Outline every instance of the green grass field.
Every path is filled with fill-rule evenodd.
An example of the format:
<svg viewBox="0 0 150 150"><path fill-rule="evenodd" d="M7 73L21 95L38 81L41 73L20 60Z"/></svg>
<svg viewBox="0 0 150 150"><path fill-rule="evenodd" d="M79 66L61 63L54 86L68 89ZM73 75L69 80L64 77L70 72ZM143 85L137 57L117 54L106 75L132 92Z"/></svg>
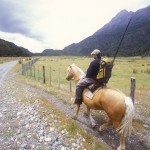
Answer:
<svg viewBox="0 0 150 150"><path fill-rule="evenodd" d="M0 57L0 64L5 63L11 61L13 61L19 59L18 57Z"/></svg>
<svg viewBox="0 0 150 150"><path fill-rule="evenodd" d="M143 93L149 92L150 88L150 59L136 57L134 58L117 58L114 65L113 69L112 76L108 84L109 87L117 88L129 95L130 91L130 78L135 76L136 80L136 91L143 91ZM68 85L68 81L66 81L66 72L68 65L74 63L78 66L84 71L88 68L89 64L92 60L92 58L88 57L66 57L60 56L58 57L43 57L36 63L35 64L36 75L35 75L37 78L37 68L39 67L40 74L40 78L42 78L42 66L45 66L46 72L46 82L49 83L50 77L50 66L51 68L52 84L57 86L58 78L58 71L60 68L60 82L62 86ZM138 96L140 99L139 95L135 95Z"/></svg>

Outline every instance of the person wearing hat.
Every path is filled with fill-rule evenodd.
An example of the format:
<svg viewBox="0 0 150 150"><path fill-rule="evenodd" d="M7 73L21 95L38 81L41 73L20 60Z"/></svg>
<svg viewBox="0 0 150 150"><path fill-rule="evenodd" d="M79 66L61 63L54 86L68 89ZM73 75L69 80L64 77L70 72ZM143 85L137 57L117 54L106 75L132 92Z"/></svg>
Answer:
<svg viewBox="0 0 150 150"><path fill-rule="evenodd" d="M81 80L77 83L76 88L76 98L74 104L82 104L83 99L82 96L83 98L82 94L84 89L85 88L94 83L95 83L97 74L98 74L99 70L99 64L102 58L101 57L101 51L97 49L96 49L92 51L91 55L92 55L94 59L90 64L87 70L86 76Z"/></svg>

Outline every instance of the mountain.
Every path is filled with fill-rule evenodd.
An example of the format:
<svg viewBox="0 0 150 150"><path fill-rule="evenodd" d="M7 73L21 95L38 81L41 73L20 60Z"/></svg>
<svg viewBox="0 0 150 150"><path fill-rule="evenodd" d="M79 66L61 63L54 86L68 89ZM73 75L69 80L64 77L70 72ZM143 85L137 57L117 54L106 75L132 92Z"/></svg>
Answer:
<svg viewBox="0 0 150 150"><path fill-rule="evenodd" d="M50 56L50 55L54 56L63 55L63 51L61 50L56 50L50 49L46 49L40 54L43 56Z"/></svg>
<svg viewBox="0 0 150 150"><path fill-rule="evenodd" d="M114 56L116 49L117 49L123 34L127 26L130 19L131 18L132 18L129 26L122 43L118 53L118 56L131 56L142 55L147 52L150 51L150 6L147 7L139 10L135 12L129 12L125 10L123 10L116 15L112 20L96 32L94 34L78 43L74 43L68 46L63 49L63 52L68 55L89 55L93 49L100 49L104 55Z"/></svg>
<svg viewBox="0 0 150 150"><path fill-rule="evenodd" d="M8 57L17 56L15 57L22 56L30 56L33 54L30 52L26 49L22 47L18 47L18 46L11 42L6 41L2 39L0 39L0 57Z"/></svg>
<svg viewBox="0 0 150 150"><path fill-rule="evenodd" d="M19 47L23 52L30 56L35 55L27 49L23 47Z"/></svg>

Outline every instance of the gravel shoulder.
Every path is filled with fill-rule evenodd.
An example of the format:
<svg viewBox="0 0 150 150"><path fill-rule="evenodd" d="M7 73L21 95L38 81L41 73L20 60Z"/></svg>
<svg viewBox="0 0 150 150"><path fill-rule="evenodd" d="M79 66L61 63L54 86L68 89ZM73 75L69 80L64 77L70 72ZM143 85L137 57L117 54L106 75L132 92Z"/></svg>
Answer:
<svg viewBox="0 0 150 150"><path fill-rule="evenodd" d="M79 133L76 138L69 134L66 129L61 129L61 122L57 118L56 114L53 113L55 108L48 110L41 107L40 100L44 100L44 97L31 87L25 86L14 81L12 81L12 78L6 77L1 86L0 95L0 149L4 150L13 149L58 149L65 150L78 149L85 150L83 144L85 140ZM48 117L44 114L50 113Z"/></svg>

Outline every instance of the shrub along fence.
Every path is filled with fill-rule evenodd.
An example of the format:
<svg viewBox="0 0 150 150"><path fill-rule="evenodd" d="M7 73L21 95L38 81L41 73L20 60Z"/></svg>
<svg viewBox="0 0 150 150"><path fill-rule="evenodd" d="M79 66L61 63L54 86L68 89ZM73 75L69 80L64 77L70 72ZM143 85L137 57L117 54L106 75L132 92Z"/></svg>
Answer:
<svg viewBox="0 0 150 150"><path fill-rule="evenodd" d="M22 64L22 75L25 75L26 72L30 69L30 71L34 63L36 63L39 59L40 58L36 58L30 61L25 64Z"/></svg>
<svg viewBox="0 0 150 150"><path fill-rule="evenodd" d="M51 67L48 68L44 66L36 66L33 64L39 60L39 58L37 58L33 60L32 61L27 63L23 65L22 66L22 75L25 75L27 77L33 78L33 79L38 81L42 81L42 83L47 84L49 84L49 86L52 86L52 83L55 87L60 88L60 85L61 87L66 89L66 85L68 90L69 87L69 89L69 91L72 92L72 89L75 88L75 86L73 87L72 81L69 82L69 86L68 85L68 80L67 82L64 76L65 73L61 70L61 72L59 67L57 70L56 70ZM131 81L130 94L131 99L132 97L132 99L134 103L135 91L136 83L136 79L133 77L131 77Z"/></svg>

